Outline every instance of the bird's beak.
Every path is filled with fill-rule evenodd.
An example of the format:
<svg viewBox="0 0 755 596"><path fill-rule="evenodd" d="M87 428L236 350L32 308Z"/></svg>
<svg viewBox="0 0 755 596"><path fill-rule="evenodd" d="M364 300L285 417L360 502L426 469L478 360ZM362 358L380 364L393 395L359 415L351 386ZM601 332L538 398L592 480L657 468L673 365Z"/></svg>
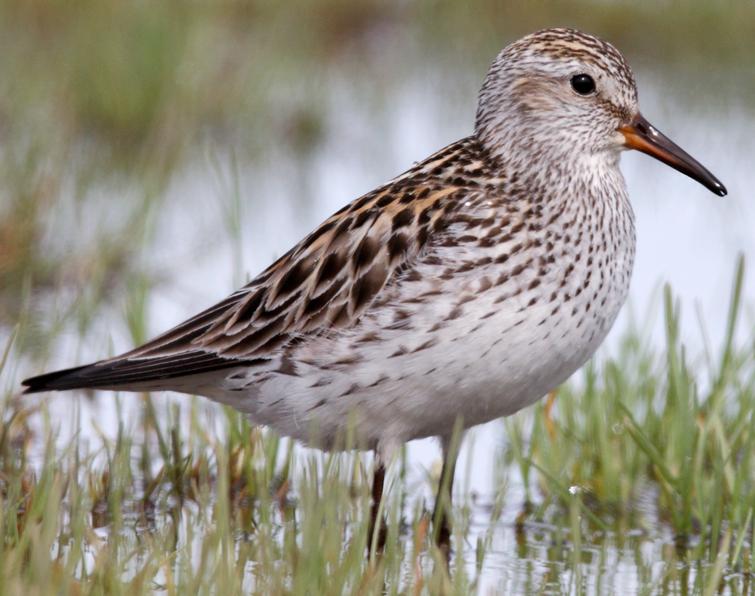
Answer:
<svg viewBox="0 0 755 596"><path fill-rule="evenodd" d="M618 128L625 138L625 146L638 150L655 158L697 181L719 196L725 196L728 192L721 182L709 171L651 124L638 112L629 124Z"/></svg>

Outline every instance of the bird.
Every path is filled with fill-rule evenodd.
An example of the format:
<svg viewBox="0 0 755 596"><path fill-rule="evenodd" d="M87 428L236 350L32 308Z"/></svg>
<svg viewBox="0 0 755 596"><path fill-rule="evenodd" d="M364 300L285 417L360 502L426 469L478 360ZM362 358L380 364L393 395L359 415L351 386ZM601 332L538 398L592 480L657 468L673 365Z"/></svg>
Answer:
<svg viewBox="0 0 755 596"><path fill-rule="evenodd" d="M80 389L131 391L173 391L199 395L240 410L254 423L325 450L343 449L343 436L350 430L361 449L374 450L371 533L375 531L377 505L382 497L385 469L405 442L426 437L440 437L444 463L433 517L436 541L447 542L455 462L454 432L518 412L560 385L592 356L605 338L628 295L635 254L635 219L618 159L625 149L640 150L694 179L719 196L728 193L720 180L642 117L634 75L622 54L611 43L571 28L547 28L509 43L493 60L479 93L473 132L424 159L390 181L345 205L241 289L177 326L125 354L23 380L26 393Z"/></svg>

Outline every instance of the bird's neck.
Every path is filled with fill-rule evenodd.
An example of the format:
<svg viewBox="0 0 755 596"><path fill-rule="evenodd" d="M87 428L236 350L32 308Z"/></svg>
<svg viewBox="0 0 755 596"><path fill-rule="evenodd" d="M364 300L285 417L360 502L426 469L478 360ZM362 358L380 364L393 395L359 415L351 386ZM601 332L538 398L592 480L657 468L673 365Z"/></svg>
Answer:
<svg viewBox="0 0 755 596"><path fill-rule="evenodd" d="M537 141L527 134L518 137L510 136L507 143L501 142L490 143L483 139L477 139L482 149L487 155L492 168L500 173L502 177L517 186L528 189L528 193L555 196L543 198L555 205L565 200L576 200L585 201L614 199L626 202L626 185L619 167L619 152L611 150L593 151L555 139L549 142Z"/></svg>

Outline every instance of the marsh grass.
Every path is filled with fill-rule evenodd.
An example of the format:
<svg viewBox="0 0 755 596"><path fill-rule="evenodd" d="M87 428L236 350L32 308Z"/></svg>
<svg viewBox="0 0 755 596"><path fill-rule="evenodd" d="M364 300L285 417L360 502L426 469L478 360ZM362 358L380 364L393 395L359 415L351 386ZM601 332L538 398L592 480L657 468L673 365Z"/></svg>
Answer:
<svg viewBox="0 0 755 596"><path fill-rule="evenodd" d="M466 593L486 584L506 589L564 592L620 589L608 573L610 553L635 551L636 579L648 593L752 593L754 575L753 513L755 509L755 373L752 352L736 343L744 263L738 262L724 344L704 366L693 366L678 339L679 311L668 288L664 296L667 337L665 351L656 353L630 332L616 357L593 363L578 381L560 389L550 423L540 406L506 421L508 443L495 468L502 487L482 506L472 502L459 481L454 512L454 562L448 572L431 540L430 504L407 480L404 460L393 465L383 508L388 524L387 550L381 555L367 551L370 461L352 450L333 456L295 449L292 443L254 426L228 408L214 418L200 402L168 403L150 395L118 397L141 401L137 418L120 413L117 432L85 441L77 430L62 446L45 404L7 392L2 405L0 443L0 568L4 593L207 593ZM498 521L507 498L505 488L516 469L528 488L522 500L506 506L522 509L514 525L519 547L513 552L496 552L496 535L511 529ZM488 564L502 557L541 558L537 544L549 543L546 573L537 569L497 578ZM642 544L661 544L663 561L646 561ZM472 518L482 510L487 515L476 530Z"/></svg>
<svg viewBox="0 0 755 596"><path fill-rule="evenodd" d="M368 552L370 458L352 452L330 456L300 449L232 412L192 400L170 401L156 395L99 396L115 414L114 426L88 419L81 404L92 396L20 397L19 379L66 355L66 365L87 351L101 357L119 332L135 345L155 331L148 320L157 285L174 281L148 266L157 222L176 174L204 159L216 183L222 232L232 245L234 287L244 280L241 219L252 206L238 174L248 164L287 161L304 168L327 139L330 85L346 72L361 102L378 105L402 79L431 68L460 73L477 64L469 96L502 41L547 24L575 25L610 36L633 60L672 65L679 79L699 93L753 97L753 79L745 75L753 51L755 8L750 2L673 4L660 14L654 4L580 1L510 4L480 2L470 11L457 2L167 2L0 0L0 188L0 473L0 594L281 593L580 593L754 594L755 590L755 337L742 292L744 262L738 262L724 343L690 355L680 342L680 307L668 288L664 293L665 345L652 344L643 330L628 330L615 357L600 357L559 391L551 418L540 404L501 424L502 450L492 470L494 494L473 496L469 476L457 478L453 518L453 560L449 571L432 544L430 518L436 473L414 481L404 458L391 467L383 507L389 531L385 553ZM60 418L60 402L70 404L70 417Z"/></svg>
<svg viewBox="0 0 755 596"><path fill-rule="evenodd" d="M679 339L679 307L667 286L664 291L666 341L665 352L657 355L634 334L628 334L617 357L587 366L582 383L564 386L559 392L555 413L557 422L549 434L543 408L530 417L516 417L507 424L512 442L509 459L517 462L527 483L536 485L541 494L533 516L570 528L576 550L581 532L603 539L607 532L620 546L629 531L639 531L652 541L661 527L668 532L673 545L663 586L676 585L707 593L720 585L738 594L753 590L753 515L755 511L755 361L750 337L737 349L735 339L738 329L751 332L751 326L739 325L745 262L737 262L724 343L700 362L692 363ZM530 425L530 433L521 427Z"/></svg>

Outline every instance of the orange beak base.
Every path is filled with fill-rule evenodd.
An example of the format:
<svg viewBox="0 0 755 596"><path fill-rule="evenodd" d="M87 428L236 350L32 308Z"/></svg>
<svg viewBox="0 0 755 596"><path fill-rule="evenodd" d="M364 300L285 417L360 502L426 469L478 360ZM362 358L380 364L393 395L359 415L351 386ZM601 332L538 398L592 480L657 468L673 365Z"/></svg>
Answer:
<svg viewBox="0 0 755 596"><path fill-rule="evenodd" d="M639 112L629 125L621 127L617 130L624 135L626 146L649 155L692 178L719 196L725 196L727 191L723 184L708 170L646 120Z"/></svg>

